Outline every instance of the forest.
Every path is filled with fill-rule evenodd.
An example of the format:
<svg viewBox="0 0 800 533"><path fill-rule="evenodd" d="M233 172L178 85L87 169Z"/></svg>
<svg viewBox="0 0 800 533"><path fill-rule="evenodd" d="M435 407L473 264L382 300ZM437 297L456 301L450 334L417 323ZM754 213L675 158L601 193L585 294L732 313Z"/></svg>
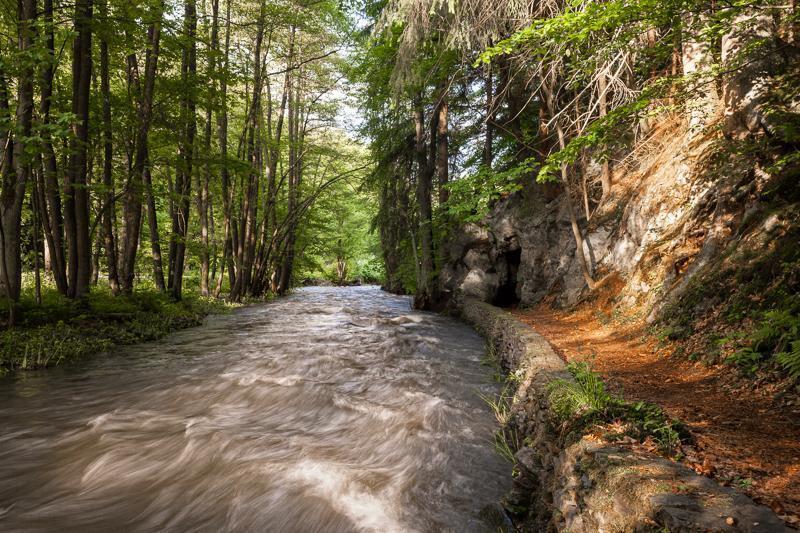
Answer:
<svg viewBox="0 0 800 533"><path fill-rule="evenodd" d="M290 3L79 2L75 4L33 1L4 9L1 22L6 38L0 52L0 101L3 133L0 287L5 325L33 325L81 312L94 295L99 307L115 305L109 295L130 301L135 294L167 295L159 302L181 301L187 290L192 296L218 298L223 292L228 303L286 293L293 284L307 278L340 282L379 279L381 268L376 255L377 241L368 230L373 195L360 184L370 165L367 149L342 127L350 99L343 82L348 70L340 50L351 42L351 25L345 13L334 2Z"/></svg>
<svg viewBox="0 0 800 533"><path fill-rule="evenodd" d="M299 287L379 285L388 295L410 296L414 311L462 316L483 301L541 334L593 398L564 415L595 425L628 422L638 428L632 440L767 505L788 527L800 525L799 471L800 391L800 23L795 0L242 0L6 0L0 21L0 292L0 376L56 366L202 324L205 317L273 300L278 307L308 297L310 313L370 305L345 290L338 304ZM529 442L511 420L514 398L504 387L500 403L489 402L502 427L495 444L518 468L517 453ZM389 308L346 321L347 327L375 327ZM511 381L518 361L494 361ZM606 395L601 376L613 390L645 404ZM532 514L511 517L532 529Z"/></svg>

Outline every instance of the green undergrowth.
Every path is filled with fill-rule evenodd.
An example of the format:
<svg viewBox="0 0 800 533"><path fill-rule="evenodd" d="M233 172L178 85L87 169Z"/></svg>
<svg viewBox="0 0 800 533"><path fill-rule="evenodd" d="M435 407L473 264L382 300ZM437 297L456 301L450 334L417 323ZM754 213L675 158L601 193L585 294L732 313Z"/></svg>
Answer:
<svg viewBox="0 0 800 533"><path fill-rule="evenodd" d="M38 369L61 364L105 351L116 345L126 345L158 339L175 330L199 325L206 315L227 312L231 305L216 299L187 294L181 302L172 301L167 295L153 291L137 292L129 296L114 296L99 286L81 301L68 300L53 289L43 292L41 305L36 303L31 295L25 294L18 307L17 325L0 333L0 375L13 371Z"/></svg>
<svg viewBox="0 0 800 533"><path fill-rule="evenodd" d="M571 433L581 435L597 428L613 425L618 430L605 433L604 437L610 440L619 440L627 436L642 442L652 440L664 454L672 455L689 436L683 425L676 420L669 419L659 406L645 402L630 402L608 392L602 379L592 368L590 364L585 362L572 362L566 367L575 380L555 380L548 385L548 398L551 406L558 419L568 427Z"/></svg>
<svg viewBox="0 0 800 533"><path fill-rule="evenodd" d="M735 336L745 344L726 359L737 365L747 373L753 374L770 361L777 362L795 380L800 379L800 298L795 296L795 305L763 312L756 325L747 333Z"/></svg>

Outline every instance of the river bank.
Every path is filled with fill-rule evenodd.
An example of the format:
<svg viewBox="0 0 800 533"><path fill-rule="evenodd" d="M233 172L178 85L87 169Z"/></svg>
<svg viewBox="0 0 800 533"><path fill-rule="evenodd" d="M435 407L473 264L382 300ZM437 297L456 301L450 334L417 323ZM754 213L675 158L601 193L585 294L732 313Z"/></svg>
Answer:
<svg viewBox="0 0 800 533"><path fill-rule="evenodd" d="M159 339L174 331L200 325L207 315L228 312L236 306L220 300L189 293L178 303L164 294L154 291L138 291L129 296L114 296L100 287L81 301L70 300L53 291L44 291L41 305L23 298L17 309L19 318L14 327L5 329L0 335L0 375L15 371L41 369L79 360L91 355L107 351L116 346L135 344Z"/></svg>
<svg viewBox="0 0 800 533"><path fill-rule="evenodd" d="M726 485L732 486L772 509L788 523L796 527L800 522L800 406L796 393L785 393L770 376L760 379L740 375L733 365L687 360L679 355L681 344L649 335L640 323L605 317L589 306L561 312L541 304L533 308L512 311L513 315L545 338L566 362L590 360L595 370L603 376L612 390L633 399L659 404L671 417L680 419L691 433L694 443L681 446L680 460L696 471Z"/></svg>
<svg viewBox="0 0 800 533"><path fill-rule="evenodd" d="M584 367L566 364L545 339L506 311L477 300L465 299L460 308L462 317L487 338L508 378L509 387L505 435L514 435L512 450L516 464L513 490L506 496L505 505L522 531L707 531L787 532L784 522L766 506L756 504L742 493L730 487L721 486L684 465L653 453L661 444L658 438L664 428L664 417L647 416L660 413L660 409L642 402L627 402L608 393L599 377ZM637 427L637 419L644 413L644 427ZM684 436L673 448L680 449Z"/></svg>

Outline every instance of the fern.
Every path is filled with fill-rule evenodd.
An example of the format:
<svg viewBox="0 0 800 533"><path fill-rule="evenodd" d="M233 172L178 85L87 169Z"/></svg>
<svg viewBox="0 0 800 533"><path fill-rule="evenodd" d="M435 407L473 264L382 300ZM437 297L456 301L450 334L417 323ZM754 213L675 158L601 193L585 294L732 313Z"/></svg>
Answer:
<svg viewBox="0 0 800 533"><path fill-rule="evenodd" d="M792 378L796 379L800 378L800 340L795 340L790 343L791 350L787 351L783 351L776 354L776 358L781 365L783 366Z"/></svg>
<svg viewBox="0 0 800 533"><path fill-rule="evenodd" d="M749 345L735 352L728 360L740 366L748 373L754 373L767 361L772 357L783 367L792 378L796 379L800 378L800 313L791 308L772 310L765 312L759 325L749 336Z"/></svg>

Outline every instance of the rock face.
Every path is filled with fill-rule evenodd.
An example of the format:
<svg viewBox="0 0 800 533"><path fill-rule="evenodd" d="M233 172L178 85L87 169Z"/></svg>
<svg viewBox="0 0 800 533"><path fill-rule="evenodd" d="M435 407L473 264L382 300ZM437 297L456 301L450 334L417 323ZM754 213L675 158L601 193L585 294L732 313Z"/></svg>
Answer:
<svg viewBox="0 0 800 533"><path fill-rule="evenodd" d="M751 194L757 177L751 168L724 176L707 176L708 159L713 155L718 138L711 134L697 137L681 133L680 121L663 123L640 148L647 153L634 165L617 169L611 195L592 212L588 222L583 212L579 222L584 234L584 251L596 280L613 273L622 283L619 302L628 305L641 304L656 309L669 298L671 292L683 289L687 278L704 266L733 233L732 224L758 200ZM564 306L576 303L586 291L563 194L550 202L542 193L540 184L533 184L497 203L481 226L469 225L451 237L441 275L442 290L446 293L465 295L499 305L518 303L524 306L535 304L551 294L556 304Z"/></svg>
<svg viewBox="0 0 800 533"><path fill-rule="evenodd" d="M791 532L772 511L730 488L722 487L682 465L657 456L583 437L576 442L568 440L559 429L547 402L547 385L555 379L572 379L561 360L542 337L501 309L471 298L458 301L462 316L492 343L504 369L517 375L519 383L513 399L513 424L521 432L525 445L515 453L517 475L508 502L522 522L515 525L523 531L615 532L644 531L696 532Z"/></svg>

